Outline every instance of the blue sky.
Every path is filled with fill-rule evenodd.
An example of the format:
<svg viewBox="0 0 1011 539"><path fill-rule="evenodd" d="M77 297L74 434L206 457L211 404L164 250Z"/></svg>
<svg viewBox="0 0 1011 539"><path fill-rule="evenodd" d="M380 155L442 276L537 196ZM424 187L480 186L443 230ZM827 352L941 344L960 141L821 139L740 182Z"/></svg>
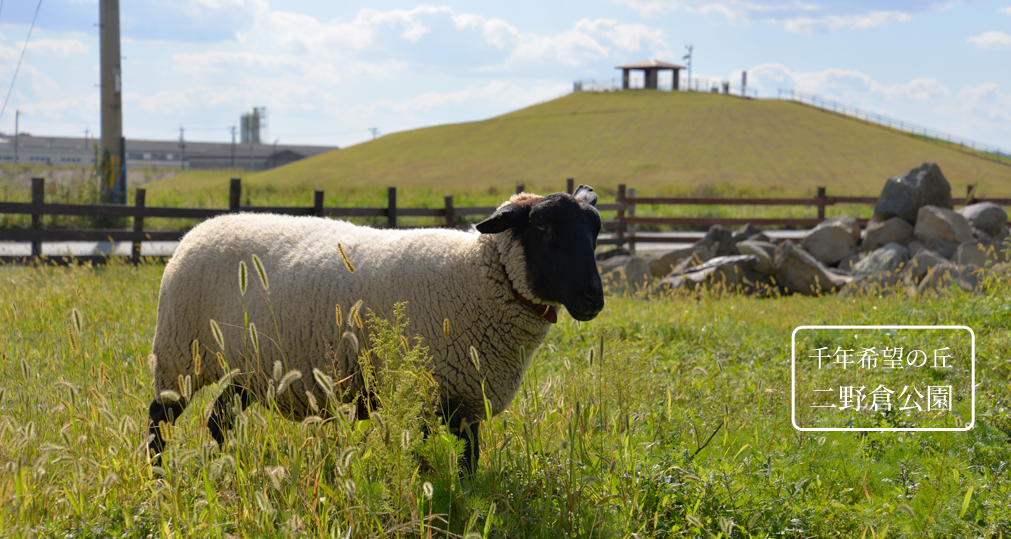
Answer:
<svg viewBox="0 0 1011 539"><path fill-rule="evenodd" d="M368 128L377 127L381 134L440 124L484 119L566 94L575 80L618 77L614 65L653 57L681 63L687 43L694 45L693 75L738 81L742 70L748 70L748 85L763 97L775 97L779 88L800 90L1011 151L1011 0L938 2L914 0L630 0L435 2L430 4L387 0L365 2L235 0L121 1L125 136L129 138L172 139L185 127L187 140L228 141L241 113L256 105L268 107L268 141L348 146L371 138ZM0 125L0 132L13 133L15 109L22 111L21 129L36 135L73 136L100 130L98 0L45 0ZM37 4L34 0L6 1L0 14L0 92L6 95Z"/></svg>

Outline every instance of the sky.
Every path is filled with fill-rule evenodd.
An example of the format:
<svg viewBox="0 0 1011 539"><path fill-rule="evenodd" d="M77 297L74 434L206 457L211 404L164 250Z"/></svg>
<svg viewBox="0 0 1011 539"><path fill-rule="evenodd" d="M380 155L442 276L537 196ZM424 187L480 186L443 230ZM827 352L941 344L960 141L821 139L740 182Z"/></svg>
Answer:
<svg viewBox="0 0 1011 539"><path fill-rule="evenodd" d="M742 70L748 72L748 88L763 98L776 98L781 90L796 90L1011 151L1011 0L990 1L856 0L516 0L411 2L406 0L341 1L199 0L121 1L124 131L126 138L177 140L182 126L186 140L228 142L241 114L256 106L267 107L266 142L350 146L385 134L434 125L482 120L565 95L577 80L620 78L616 65L651 58L685 64L686 46L692 45L692 76L739 82ZM100 131L98 0L7 0L0 9L0 93L8 97L0 121L0 133L14 133L15 110L21 111L20 130L38 136L79 136Z"/></svg>

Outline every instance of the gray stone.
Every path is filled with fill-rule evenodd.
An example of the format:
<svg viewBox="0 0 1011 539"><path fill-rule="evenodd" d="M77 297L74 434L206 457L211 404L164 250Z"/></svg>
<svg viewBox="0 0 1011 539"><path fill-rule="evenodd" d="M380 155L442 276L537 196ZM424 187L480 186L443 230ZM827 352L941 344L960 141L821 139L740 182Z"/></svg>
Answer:
<svg viewBox="0 0 1011 539"><path fill-rule="evenodd" d="M774 269L776 281L786 292L808 295L817 295L829 292L834 292L849 282L851 278L834 274L829 268L809 253L798 247L792 241L785 241L777 249L774 261Z"/></svg>
<svg viewBox="0 0 1011 539"><path fill-rule="evenodd" d="M825 220L819 224L802 240L801 247L823 263L829 265L835 264L855 251L860 234L860 230L854 217L847 216L841 216Z"/></svg>
<svg viewBox="0 0 1011 539"><path fill-rule="evenodd" d="M749 223L748 223L735 231L734 231L732 236L735 241L743 241L748 239L757 234L763 234L762 230L761 230Z"/></svg>
<svg viewBox="0 0 1011 539"><path fill-rule="evenodd" d="M635 294L647 291L652 282L653 277L650 271L648 263L642 258L620 255L598 263L598 270L600 270L602 282L606 290L621 294Z"/></svg>
<svg viewBox="0 0 1011 539"><path fill-rule="evenodd" d="M965 217L968 222L974 227L982 230L991 235L995 235L999 233L1001 229L1006 229L1008 218L1007 214L1003 208L992 202L982 202L980 203L972 204L959 209L958 213Z"/></svg>
<svg viewBox="0 0 1011 539"><path fill-rule="evenodd" d="M757 273L768 276L773 274L773 257L776 249L776 245L771 243L746 240L738 243L737 246L738 252L743 255L752 255L758 257L758 262L751 268Z"/></svg>
<svg viewBox="0 0 1011 539"><path fill-rule="evenodd" d="M919 167L912 169L904 175L888 178L875 206L874 217L880 221L899 216L912 224L917 220L919 209L925 205L947 208L953 208L950 186L937 165L933 163L925 163Z"/></svg>
<svg viewBox="0 0 1011 539"><path fill-rule="evenodd" d="M712 258L707 247L699 245L680 249L667 253L660 258L649 261L651 272L654 276L660 278L670 274L679 263L685 259L691 257L697 253L704 252L705 260Z"/></svg>
<svg viewBox="0 0 1011 539"><path fill-rule="evenodd" d="M904 282L912 284L916 284L933 268L947 266L954 270L955 266L951 262L938 253L929 249L923 248L913 256L903 269L901 275Z"/></svg>
<svg viewBox="0 0 1011 539"><path fill-rule="evenodd" d="M626 249L619 246L612 249L599 253L595 255L596 260L601 261L609 259L616 256L628 256L632 254Z"/></svg>
<svg viewBox="0 0 1011 539"><path fill-rule="evenodd" d="M897 243L890 243L871 252L869 256L861 260L854 265L852 272L853 276L872 275L886 273L897 273L897 271L903 264L909 260L908 252L905 247Z"/></svg>
<svg viewBox="0 0 1011 539"><path fill-rule="evenodd" d="M974 266L977 268L984 268L1007 261L1007 257L1006 246L1000 242L981 240L966 242L959 246L953 259L955 263L961 266Z"/></svg>
<svg viewBox="0 0 1011 539"><path fill-rule="evenodd" d="M840 270L848 274L852 274L854 266L860 261L869 256L869 253L861 251L857 251L839 261L836 267Z"/></svg>
<svg viewBox="0 0 1011 539"><path fill-rule="evenodd" d="M914 237L930 246L932 241L938 241L953 242L959 244L973 239L972 230L967 220L961 215L950 209L926 205L919 209L914 229Z"/></svg>
<svg viewBox="0 0 1011 539"><path fill-rule="evenodd" d="M684 289L693 291L712 290L733 293L753 293L770 286L769 280L751 270L759 261L758 257L751 255L734 255L713 258L701 265L682 273L673 273L659 282L657 286L658 291L664 291L678 289Z"/></svg>
<svg viewBox="0 0 1011 539"><path fill-rule="evenodd" d="M897 273L891 272L886 273L870 274L866 274L855 277L840 289L837 295L842 296L873 295L881 295L890 293L900 284L900 277Z"/></svg>
<svg viewBox="0 0 1011 539"><path fill-rule="evenodd" d="M699 266L708 261L714 258L713 254L702 246L698 246L699 248L692 256L682 259L674 268L671 272L672 273L680 274L690 270L691 268Z"/></svg>
<svg viewBox="0 0 1011 539"><path fill-rule="evenodd" d="M762 233L758 233L751 236L747 238L748 241L773 242L766 234Z"/></svg>
<svg viewBox="0 0 1011 539"><path fill-rule="evenodd" d="M864 237L861 249L867 251L872 251L889 243L895 243L906 245L913 240L913 226L901 217L895 217L882 221L874 219L870 220L865 229Z"/></svg>
<svg viewBox="0 0 1011 539"><path fill-rule="evenodd" d="M736 241L732 232L722 225L712 225L703 238L695 242L694 246L704 246L708 248L714 256L730 256L736 254Z"/></svg>
<svg viewBox="0 0 1011 539"><path fill-rule="evenodd" d="M963 271L957 268L946 265L937 267L927 273L920 282L918 286L918 292L921 294L928 291L944 291L949 289L953 284L964 291L969 292L974 290L978 283L978 277L970 272Z"/></svg>
<svg viewBox="0 0 1011 539"><path fill-rule="evenodd" d="M907 248L911 257L913 257L920 251L927 248L925 243L915 239L907 244Z"/></svg>

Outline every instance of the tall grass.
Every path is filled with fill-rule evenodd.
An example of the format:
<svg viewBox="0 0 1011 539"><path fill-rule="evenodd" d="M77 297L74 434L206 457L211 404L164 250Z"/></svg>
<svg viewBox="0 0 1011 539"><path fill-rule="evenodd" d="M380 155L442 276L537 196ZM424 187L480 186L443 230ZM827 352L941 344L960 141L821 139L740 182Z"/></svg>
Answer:
<svg viewBox="0 0 1011 539"><path fill-rule="evenodd" d="M459 444L438 429L423 442L385 417L353 423L336 408L332 419L289 422L268 406L254 405L237 417L234 442L219 453L204 425L217 388L201 391L173 429L163 476L151 472L144 445L151 380L147 365L162 265L111 265L99 268L0 267L0 535L15 537L226 537L231 536L398 537L675 537L1002 537L1011 535L1011 363L1011 282L995 277L984 295L953 293L912 299L899 296L750 298L732 294L645 299L610 296L602 316L586 324L562 317L537 355L511 407L482 427L482 462L476 474L461 479L452 463ZM967 324L977 332L977 426L966 433L800 433L790 425L790 331L800 324L912 324ZM373 353L420 359L425 355L394 316L377 326Z"/></svg>

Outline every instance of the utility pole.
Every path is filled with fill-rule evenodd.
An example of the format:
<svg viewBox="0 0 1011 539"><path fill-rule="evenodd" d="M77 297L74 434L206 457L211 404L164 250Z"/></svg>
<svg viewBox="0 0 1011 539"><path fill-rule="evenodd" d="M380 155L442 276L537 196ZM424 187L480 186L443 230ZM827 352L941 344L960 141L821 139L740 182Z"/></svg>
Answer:
<svg viewBox="0 0 1011 539"><path fill-rule="evenodd" d="M235 168L236 164L235 163L236 137L236 126L233 124L231 127L232 144L231 145L231 168Z"/></svg>
<svg viewBox="0 0 1011 539"><path fill-rule="evenodd" d="M374 127L370 127L369 130L373 136L373 140L377 138L379 133L379 132L378 128Z"/></svg>
<svg viewBox="0 0 1011 539"><path fill-rule="evenodd" d="M18 157L19 135L19 118L20 112L16 110L15 135L14 163L14 165L18 164Z"/></svg>
<svg viewBox="0 0 1011 539"><path fill-rule="evenodd" d="M253 142L254 138L252 134L252 130L250 127L249 142L249 170L250 172L254 171L254 157Z"/></svg>
<svg viewBox="0 0 1011 539"><path fill-rule="evenodd" d="M186 169L185 154L184 128L180 125L180 144L179 142L181 156L180 154L181 171Z"/></svg>
<svg viewBox="0 0 1011 539"><path fill-rule="evenodd" d="M689 74L688 88L691 90L692 80L692 61L693 45L690 44L685 46L688 52L682 59L687 60L687 66Z"/></svg>
<svg viewBox="0 0 1011 539"><path fill-rule="evenodd" d="M125 203L126 199L125 165L122 132L122 77L121 62L119 0L100 0L100 45L102 148L103 169L101 191L101 201Z"/></svg>

